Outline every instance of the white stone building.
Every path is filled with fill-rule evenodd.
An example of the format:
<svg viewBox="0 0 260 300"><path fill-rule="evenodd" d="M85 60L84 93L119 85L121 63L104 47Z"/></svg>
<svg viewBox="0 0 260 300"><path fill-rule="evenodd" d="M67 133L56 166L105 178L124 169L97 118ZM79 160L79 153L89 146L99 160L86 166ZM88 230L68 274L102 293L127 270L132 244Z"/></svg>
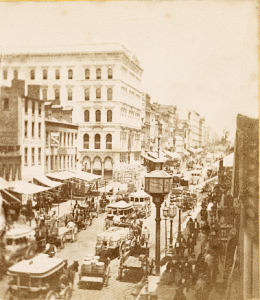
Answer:
<svg viewBox="0 0 260 300"><path fill-rule="evenodd" d="M143 71L136 57L122 46L117 44L101 44L80 46L68 49L64 48L54 48L26 49L19 53L5 54L3 58L3 70L1 79L3 84L9 86L13 78L23 79L27 84L39 84L41 88L41 100L55 101L55 103L65 108L73 108L72 122L79 124L78 143L78 157L80 167L85 170L112 178L117 173L117 179L125 181L125 176L136 176L128 170L141 163L141 113L142 103L140 85Z"/></svg>

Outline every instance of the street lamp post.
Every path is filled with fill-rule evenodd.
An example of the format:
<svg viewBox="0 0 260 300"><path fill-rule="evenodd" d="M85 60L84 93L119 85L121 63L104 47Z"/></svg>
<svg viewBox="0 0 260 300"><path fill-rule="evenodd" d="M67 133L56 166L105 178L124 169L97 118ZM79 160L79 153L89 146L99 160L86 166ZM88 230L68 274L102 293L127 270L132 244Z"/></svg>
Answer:
<svg viewBox="0 0 260 300"><path fill-rule="evenodd" d="M182 209L181 211L182 205L182 201L181 197L178 197L177 200L177 204L179 213L178 228L178 237L181 233L181 213Z"/></svg>
<svg viewBox="0 0 260 300"><path fill-rule="evenodd" d="M164 218L165 222L165 255L167 255L167 228L168 212L169 210L166 204L166 203L165 201L163 211L163 215L165 219Z"/></svg>
<svg viewBox="0 0 260 300"><path fill-rule="evenodd" d="M174 204L173 198L172 200L171 198L169 207L166 207L166 203L165 202L165 206L163 210L164 218L169 217L170 221L170 233L169 250L169 254L173 254L173 220L177 213L177 208Z"/></svg>
<svg viewBox="0 0 260 300"><path fill-rule="evenodd" d="M161 205L164 201L164 196L170 192L170 183L171 177L169 174L162 170L163 166L163 161L158 158L155 162L155 170L149 173L145 177L145 191L153 197L153 202L156 207L156 219L155 217L156 225L156 233L155 262L156 268L155 272L158 277L160 274L160 220L161 222L160 211Z"/></svg>

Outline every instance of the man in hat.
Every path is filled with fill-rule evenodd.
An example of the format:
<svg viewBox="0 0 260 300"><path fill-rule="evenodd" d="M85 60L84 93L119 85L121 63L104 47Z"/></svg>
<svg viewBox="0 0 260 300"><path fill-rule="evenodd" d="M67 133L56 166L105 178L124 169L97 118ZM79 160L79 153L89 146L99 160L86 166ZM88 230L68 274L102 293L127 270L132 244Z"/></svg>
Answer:
<svg viewBox="0 0 260 300"><path fill-rule="evenodd" d="M55 255L57 252L57 250L54 239L52 237L51 239L50 237L49 242L46 246L45 251L44 253L49 255L51 257L55 256Z"/></svg>

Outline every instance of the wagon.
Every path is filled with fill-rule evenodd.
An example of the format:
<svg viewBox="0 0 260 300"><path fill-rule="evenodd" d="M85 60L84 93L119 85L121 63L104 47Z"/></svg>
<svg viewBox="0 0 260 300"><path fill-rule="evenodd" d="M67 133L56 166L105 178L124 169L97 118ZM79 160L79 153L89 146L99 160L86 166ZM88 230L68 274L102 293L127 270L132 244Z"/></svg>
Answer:
<svg viewBox="0 0 260 300"><path fill-rule="evenodd" d="M70 299L71 297L72 291L69 285L61 284L60 278L65 272L65 262L63 259L54 257L50 258L47 254L40 254L32 259L19 262L8 269L7 273L9 277L9 287L5 294L5 300L11 300L40 299L44 300L55 299Z"/></svg>
<svg viewBox="0 0 260 300"><path fill-rule="evenodd" d="M79 287L88 286L88 287L92 284L100 284L102 288L104 285L107 286L109 281L110 265L110 261L108 258L106 263L102 262L96 262L94 266L91 261L84 261L84 262L81 267L79 274Z"/></svg>

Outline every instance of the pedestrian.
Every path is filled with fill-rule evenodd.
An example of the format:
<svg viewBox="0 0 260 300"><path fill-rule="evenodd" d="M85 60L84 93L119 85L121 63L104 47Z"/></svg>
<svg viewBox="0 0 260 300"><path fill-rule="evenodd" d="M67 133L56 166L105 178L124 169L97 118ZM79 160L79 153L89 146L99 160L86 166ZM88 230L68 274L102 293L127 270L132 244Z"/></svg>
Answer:
<svg viewBox="0 0 260 300"><path fill-rule="evenodd" d="M180 241L180 248L181 256L184 257L184 253L186 248L186 241L184 237L183 238L183 234L180 234L179 243Z"/></svg>
<svg viewBox="0 0 260 300"><path fill-rule="evenodd" d="M205 260L205 253L206 251L204 250L200 252L197 258L197 264L196 262L197 270L198 274L205 274L207 267Z"/></svg>
<svg viewBox="0 0 260 300"><path fill-rule="evenodd" d="M197 239L199 233L200 227L200 225L197 219L198 218L195 218L194 223L194 231L196 239Z"/></svg>
<svg viewBox="0 0 260 300"><path fill-rule="evenodd" d="M187 299L184 293L184 288L182 284L181 279L180 282L178 284L175 295L173 299L174 300L187 300Z"/></svg>
<svg viewBox="0 0 260 300"><path fill-rule="evenodd" d="M217 261L215 257L213 256L211 251L209 250L206 252L205 261L207 265L207 270L208 278L211 283L213 283L215 282L216 272Z"/></svg>
<svg viewBox="0 0 260 300"><path fill-rule="evenodd" d="M198 275L198 270L197 265L196 256L193 252L190 262L189 260L191 267L191 285L195 285L197 281Z"/></svg>
<svg viewBox="0 0 260 300"><path fill-rule="evenodd" d="M187 222L187 226L189 233L189 234L194 233L194 222L192 218L189 218L189 221Z"/></svg>
<svg viewBox="0 0 260 300"><path fill-rule="evenodd" d="M199 278L195 286L195 299L198 300L208 300L209 298L210 290L210 286L207 280L207 275L203 274L199 274Z"/></svg>
<svg viewBox="0 0 260 300"><path fill-rule="evenodd" d="M187 239L187 244L188 254L189 256L194 253L195 242L195 238L194 234L189 234L188 238Z"/></svg>
<svg viewBox="0 0 260 300"><path fill-rule="evenodd" d="M39 215L40 217L39 210L35 210L34 216L35 218L36 227L39 227L40 224Z"/></svg>

